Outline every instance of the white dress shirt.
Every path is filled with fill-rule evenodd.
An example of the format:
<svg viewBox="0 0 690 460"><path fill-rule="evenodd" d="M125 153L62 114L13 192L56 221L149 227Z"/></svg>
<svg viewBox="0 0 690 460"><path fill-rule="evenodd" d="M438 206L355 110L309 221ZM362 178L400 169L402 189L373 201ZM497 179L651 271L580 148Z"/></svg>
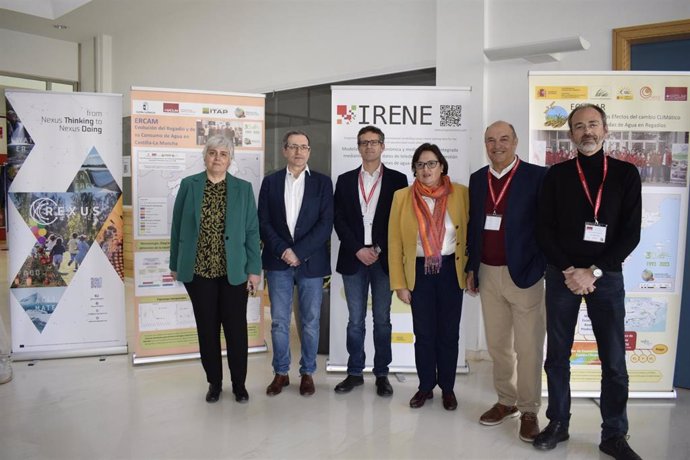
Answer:
<svg viewBox="0 0 690 460"><path fill-rule="evenodd" d="M364 228L364 245L372 245L372 234L373 222L376 209L380 194L382 178L380 179L382 172L382 164L372 174L368 173L362 165L358 182L358 193L363 220ZM362 184L367 198L372 192L372 187L377 186L374 190L368 205L365 200L365 195L363 195L361 186Z"/></svg>
<svg viewBox="0 0 690 460"><path fill-rule="evenodd" d="M490 163L489 167L491 174L497 179L501 179L502 177L506 175L512 170L516 163L518 158L517 155L516 155L511 163L505 168L500 173L494 170Z"/></svg>
<svg viewBox="0 0 690 460"><path fill-rule="evenodd" d="M303 171L296 177L290 172L289 168L286 168L285 189L284 195L286 215L287 224L291 235L294 240L295 234L294 234L297 221L303 200L305 185L305 180L306 174L310 174L308 164Z"/></svg>

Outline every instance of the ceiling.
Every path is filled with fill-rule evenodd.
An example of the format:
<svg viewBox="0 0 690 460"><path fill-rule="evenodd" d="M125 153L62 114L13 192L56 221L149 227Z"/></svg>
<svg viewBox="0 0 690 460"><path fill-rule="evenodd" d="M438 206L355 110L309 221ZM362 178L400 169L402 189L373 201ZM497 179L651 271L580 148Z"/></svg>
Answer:
<svg viewBox="0 0 690 460"><path fill-rule="evenodd" d="M82 42L100 34L111 35L117 31L137 27L160 26L160 17L182 6L191 7L195 2L188 0L0 0L0 28L74 42ZM53 26L58 24L68 27L61 31Z"/></svg>

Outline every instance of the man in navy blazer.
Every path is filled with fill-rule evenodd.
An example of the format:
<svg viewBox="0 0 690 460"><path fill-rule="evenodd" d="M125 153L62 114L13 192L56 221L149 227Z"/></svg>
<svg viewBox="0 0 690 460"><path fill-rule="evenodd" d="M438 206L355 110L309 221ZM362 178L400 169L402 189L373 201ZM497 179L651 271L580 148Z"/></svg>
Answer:
<svg viewBox="0 0 690 460"><path fill-rule="evenodd" d="M519 438L530 443L539 432L537 416L541 403L541 373L545 332L544 284L545 258L537 244L536 237L537 207L539 193L546 169L520 160L515 153L518 140L513 126L503 121L497 121L489 126L485 133L485 146L491 164L471 174L469 189L470 197L470 218L468 226L468 239L467 288L470 294L480 293L488 350L493 360L494 384L499 401L479 418L482 425L498 425L508 418L516 417L522 413Z"/></svg>
<svg viewBox="0 0 690 460"><path fill-rule="evenodd" d="M312 375L316 370L316 359L319 337L319 324L323 290L323 278L331 274L328 244L333 226L333 190L331 178L309 169L308 164L311 149L307 134L300 131L289 131L284 135L282 152L287 160L287 167L264 178L260 189L258 211L261 238L263 242L262 263L266 275L271 306L274 380L267 388L267 395L272 396L279 394L289 383L288 373L291 359L289 342L291 313L294 284L298 288L301 341L300 373L301 377L300 394L307 397L315 393Z"/></svg>
<svg viewBox="0 0 690 460"><path fill-rule="evenodd" d="M336 393L348 393L356 386L363 385L363 372L365 365L364 341L368 294L371 286L372 298L373 334L375 351L373 372L376 378L376 389L379 396L392 396L393 389L388 379L388 366L392 360L390 311L391 295L387 259L388 221L394 192L407 186L407 177L402 173L385 167L381 161L381 156L385 148L385 134L376 126L366 126L360 130L357 136L358 149L362 159L362 166L338 176L335 192L335 229L340 241L336 271L342 275L349 316L346 342L349 358L346 378L335 387Z"/></svg>

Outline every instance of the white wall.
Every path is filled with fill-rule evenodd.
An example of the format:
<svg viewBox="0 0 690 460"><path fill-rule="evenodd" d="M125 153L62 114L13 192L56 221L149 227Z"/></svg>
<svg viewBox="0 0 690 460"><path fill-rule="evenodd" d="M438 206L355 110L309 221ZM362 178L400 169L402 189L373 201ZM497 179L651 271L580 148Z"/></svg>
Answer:
<svg viewBox="0 0 690 460"><path fill-rule="evenodd" d="M5 72L63 80L78 81L78 44L71 42L47 38L8 30L0 28L0 72Z"/></svg>
<svg viewBox="0 0 690 460"><path fill-rule="evenodd" d="M229 2L195 2L193 8L178 9L161 18L161 24L153 24L144 30L123 30L113 35L113 91L127 95L130 86L144 86L250 92L264 92L364 76L376 75L434 65L435 47L435 0L321 1L244 0Z"/></svg>

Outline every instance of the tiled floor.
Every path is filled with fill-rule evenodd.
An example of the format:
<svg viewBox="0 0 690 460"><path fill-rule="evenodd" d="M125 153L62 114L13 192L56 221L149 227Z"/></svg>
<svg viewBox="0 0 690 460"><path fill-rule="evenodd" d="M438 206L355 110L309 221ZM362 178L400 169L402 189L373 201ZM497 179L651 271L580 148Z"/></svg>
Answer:
<svg viewBox="0 0 690 460"><path fill-rule="evenodd" d="M549 452L540 452L517 438L518 420L514 418L496 427L479 426L477 417L496 400L491 387L491 363L484 361L470 362L471 373L457 376L458 411L448 413L442 407L439 394L423 408L414 410L407 405L417 386L416 376L407 374L402 382L392 379L395 395L387 400L375 395L372 376L367 376L365 385L344 396L333 393L333 388L344 376L324 372L326 356L319 356L319 370L315 376L318 393L309 398L299 396L297 370L292 370L293 383L281 394L270 399L264 392L272 377L270 352L250 356L248 382L250 403L240 405L233 400L226 368L226 388L218 404L204 403L206 384L199 361L133 366L128 356L97 357L14 363L15 380L0 386L0 459L99 459L326 458L359 459L411 458L512 459L585 459L610 458L597 451L600 417L594 400L574 399L571 439ZM630 444L646 459L690 459L690 390L678 390L678 400L636 400L629 402ZM7 299L7 277L1 272L0 298ZM0 254L0 272L5 271L6 252ZM0 311L7 320L7 306L3 300Z"/></svg>

